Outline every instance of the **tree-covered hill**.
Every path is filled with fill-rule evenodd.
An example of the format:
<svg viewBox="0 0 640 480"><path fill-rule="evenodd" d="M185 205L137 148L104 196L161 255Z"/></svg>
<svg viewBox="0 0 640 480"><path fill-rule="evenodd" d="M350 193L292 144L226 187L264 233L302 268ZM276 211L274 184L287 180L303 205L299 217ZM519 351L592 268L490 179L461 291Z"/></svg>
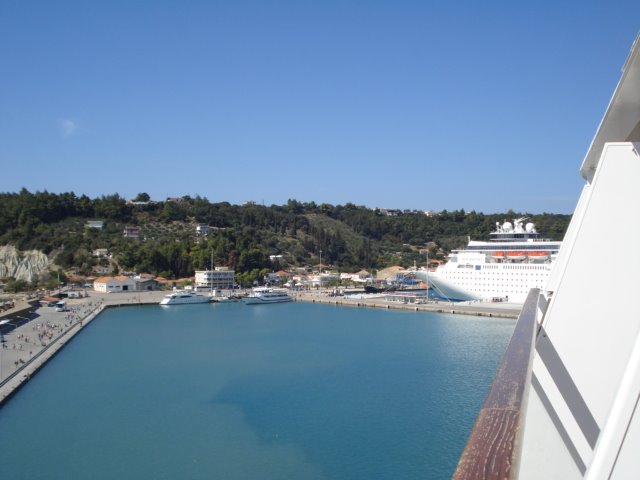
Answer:
<svg viewBox="0 0 640 480"><path fill-rule="evenodd" d="M318 263L322 251L322 263L334 265L342 270L377 269L396 264L408 266L414 263L425 264L424 249L428 248L432 257L443 257L450 249L465 246L468 238L486 239L497 223L525 216L535 223L538 230L550 238L562 239L570 219L569 215L550 214L534 215L512 212L493 214L459 211L436 213L430 216L418 211L382 211L352 204L338 205L307 203L290 200L284 205L234 205L227 203L210 203L206 198L186 196L161 202L150 202L148 194L140 193L134 202L128 202L117 194L93 198L67 193L30 192L23 188L19 193L0 193L0 245L13 245L22 250L35 249L43 251L61 268L75 268L79 273L90 274L94 266L107 260L94 257L91 252L100 248L109 249L119 269L153 273L171 277L191 276L195 269L209 268L212 254L214 265L230 267L241 273L241 279L249 281L262 270ZM126 225L140 226L141 239L124 238L122 233ZM196 224L206 224L214 228L205 238L196 233ZM87 228L87 220L104 220L104 230ZM268 257L272 255L283 256L274 264Z"/></svg>

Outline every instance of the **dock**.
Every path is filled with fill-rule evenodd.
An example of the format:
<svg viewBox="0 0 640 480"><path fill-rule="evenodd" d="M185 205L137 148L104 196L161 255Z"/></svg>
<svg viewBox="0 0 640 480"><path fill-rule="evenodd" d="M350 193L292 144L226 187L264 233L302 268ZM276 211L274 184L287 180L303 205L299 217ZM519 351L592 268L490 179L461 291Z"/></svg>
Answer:
<svg viewBox="0 0 640 480"><path fill-rule="evenodd" d="M424 303L405 303L386 300L384 296L332 296L328 293L322 292L298 292L292 297L297 301L362 308L392 309L425 312L443 313L517 319L522 308L522 304L503 302L454 302L430 300Z"/></svg>
<svg viewBox="0 0 640 480"><path fill-rule="evenodd" d="M67 343L106 308L115 308L125 306L134 306L157 305L166 292L136 292L117 294L103 294L96 292L91 292L89 297L78 299L66 299L70 311L64 312L57 312L54 307L38 306L37 302L29 302L22 300L16 303L15 307L3 313L1 320L10 320L10 324L4 326L3 342L0 347L0 406L17 391Z"/></svg>

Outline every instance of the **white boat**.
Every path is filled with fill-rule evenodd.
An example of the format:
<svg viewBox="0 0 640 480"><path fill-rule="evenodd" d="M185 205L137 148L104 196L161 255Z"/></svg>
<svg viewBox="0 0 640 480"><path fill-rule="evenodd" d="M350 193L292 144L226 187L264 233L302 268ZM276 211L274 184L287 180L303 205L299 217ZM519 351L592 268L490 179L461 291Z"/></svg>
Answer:
<svg viewBox="0 0 640 480"><path fill-rule="evenodd" d="M447 263L438 267L435 271L417 270L416 277L425 281L443 298L457 301L498 299L522 304L531 288L543 288L547 281L562 242L545 239L537 232L533 223L524 223L527 218L518 218L512 223L496 224L496 231L491 233L489 241L469 241L467 248L454 250L449 254Z"/></svg>
<svg viewBox="0 0 640 480"><path fill-rule="evenodd" d="M161 300L160 305L171 305L192 304L207 303L211 301L211 297L209 296L187 291L175 291L167 295Z"/></svg>
<svg viewBox="0 0 640 480"><path fill-rule="evenodd" d="M244 303L248 305L259 304L266 304L275 303L290 302L293 300L286 290L267 288L255 288L249 295L244 298Z"/></svg>

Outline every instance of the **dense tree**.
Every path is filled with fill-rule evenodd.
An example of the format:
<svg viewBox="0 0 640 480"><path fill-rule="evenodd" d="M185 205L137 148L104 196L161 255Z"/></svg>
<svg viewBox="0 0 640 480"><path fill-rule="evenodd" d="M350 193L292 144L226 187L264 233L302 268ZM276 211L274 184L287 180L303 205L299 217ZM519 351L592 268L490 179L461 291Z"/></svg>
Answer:
<svg viewBox="0 0 640 480"><path fill-rule="evenodd" d="M282 255L282 264L316 264L321 250L324 264L333 264L344 270L375 269L398 263L405 266L426 260L418 251L429 246L431 258L442 257L452 249L465 246L468 238L486 239L498 223L526 216L549 238L562 239L570 218L566 215L552 214L533 215L510 211L496 215L464 210L443 211L433 216L406 211L397 216L389 216L385 212L350 203L335 206L327 203L301 202L290 198L283 206L232 205L227 202L211 203L205 198L186 196L176 201L131 205L117 194L92 199L70 193L30 192L24 188L17 193L0 193L0 245L12 244L22 250L37 249L52 255L58 265L88 273L97 262L90 253L97 248L106 248L114 254L117 266L126 271L143 271L175 278L191 276L196 269L210 268L212 253L214 266L228 266L241 274L242 281L249 284L261 278L261 272L278 267L270 262L269 255ZM143 239L123 239L122 230L128 224L142 227ZM214 228L207 238L196 236L196 223L205 223ZM105 220L105 228L101 230L85 228L89 219ZM145 202L149 194L139 193L135 200Z"/></svg>
<svg viewBox="0 0 640 480"><path fill-rule="evenodd" d="M148 193L144 192L140 193L138 193L138 194L134 199L135 202L149 202L150 200L150 196Z"/></svg>

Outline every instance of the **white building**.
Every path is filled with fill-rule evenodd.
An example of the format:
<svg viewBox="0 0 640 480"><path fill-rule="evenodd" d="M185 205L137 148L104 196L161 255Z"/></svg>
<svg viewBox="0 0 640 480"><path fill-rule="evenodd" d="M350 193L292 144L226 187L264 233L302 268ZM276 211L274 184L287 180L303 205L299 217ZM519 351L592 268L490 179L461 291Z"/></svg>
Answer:
<svg viewBox="0 0 640 480"><path fill-rule="evenodd" d="M109 276L97 278L94 282L94 290L100 292L109 293L127 291L134 291L136 288L136 283L133 278L125 276L117 276L115 277Z"/></svg>
<svg viewBox="0 0 640 480"><path fill-rule="evenodd" d="M200 223L196 227L196 232L198 235L202 235L204 236L208 235L211 231L212 229L209 225Z"/></svg>
<svg viewBox="0 0 640 480"><path fill-rule="evenodd" d="M235 271L230 270L226 267L215 267L215 270L195 271L195 282L196 288L219 289L232 289L235 283Z"/></svg>
<svg viewBox="0 0 640 480"><path fill-rule="evenodd" d="M100 220L91 220L87 221L86 227L89 228L101 230L104 228L104 221Z"/></svg>
<svg viewBox="0 0 640 480"><path fill-rule="evenodd" d="M93 273L99 275L104 275L109 274L113 272L113 269L111 265L101 266L103 265L97 265L92 268Z"/></svg>

